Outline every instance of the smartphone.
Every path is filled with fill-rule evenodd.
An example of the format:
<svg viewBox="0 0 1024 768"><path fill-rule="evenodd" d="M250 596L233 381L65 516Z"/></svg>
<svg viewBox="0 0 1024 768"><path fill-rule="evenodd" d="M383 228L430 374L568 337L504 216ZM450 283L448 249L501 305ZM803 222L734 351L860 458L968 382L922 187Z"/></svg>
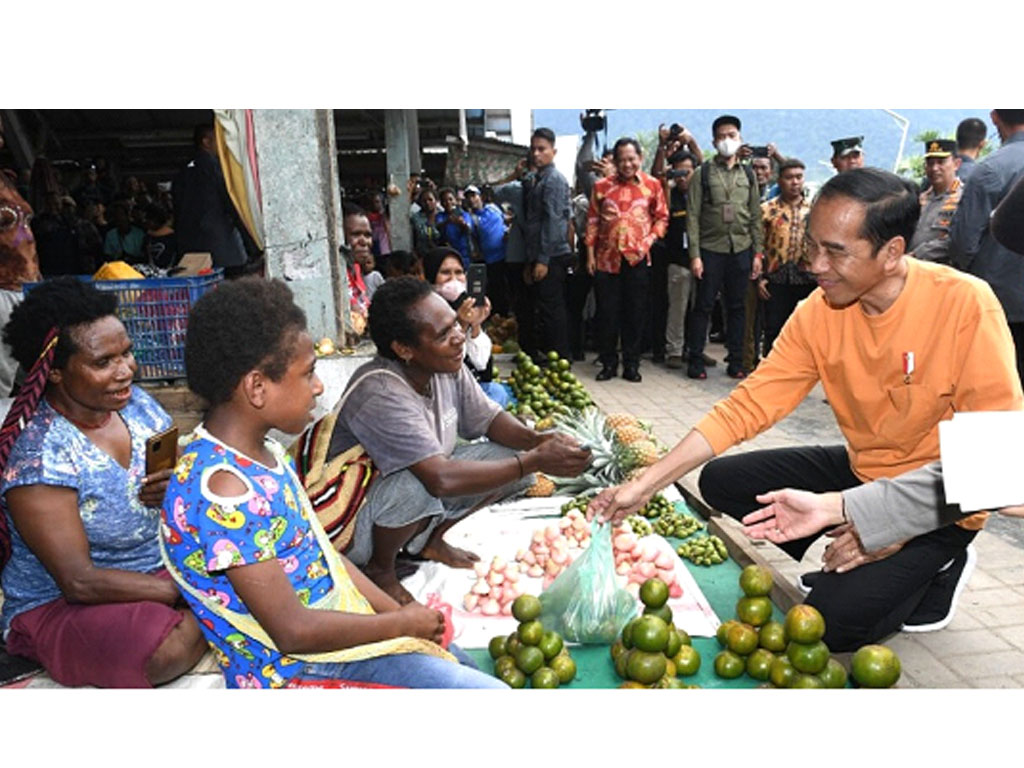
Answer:
<svg viewBox="0 0 1024 768"><path fill-rule="evenodd" d="M474 306L480 307L485 305L486 285L486 264L480 263L474 263L469 265L467 275L467 292L469 296L475 299Z"/></svg>
<svg viewBox="0 0 1024 768"><path fill-rule="evenodd" d="M759 158L769 158L769 151L767 146L751 146L752 157Z"/></svg>
<svg viewBox="0 0 1024 768"><path fill-rule="evenodd" d="M146 474L150 475L160 471L173 468L176 463L177 457L178 429L175 425L148 438L146 442Z"/></svg>

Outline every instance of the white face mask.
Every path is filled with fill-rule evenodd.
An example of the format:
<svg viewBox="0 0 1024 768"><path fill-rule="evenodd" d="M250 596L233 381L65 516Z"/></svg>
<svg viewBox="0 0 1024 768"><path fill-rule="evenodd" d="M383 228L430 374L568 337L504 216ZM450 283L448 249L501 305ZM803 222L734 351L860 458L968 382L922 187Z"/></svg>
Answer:
<svg viewBox="0 0 1024 768"><path fill-rule="evenodd" d="M439 294L449 302L453 302L467 292L467 282L457 279L453 279L441 285L437 290Z"/></svg>
<svg viewBox="0 0 1024 768"><path fill-rule="evenodd" d="M716 146L719 153L724 157L728 158L735 155L742 143L737 139L728 138L720 141Z"/></svg>

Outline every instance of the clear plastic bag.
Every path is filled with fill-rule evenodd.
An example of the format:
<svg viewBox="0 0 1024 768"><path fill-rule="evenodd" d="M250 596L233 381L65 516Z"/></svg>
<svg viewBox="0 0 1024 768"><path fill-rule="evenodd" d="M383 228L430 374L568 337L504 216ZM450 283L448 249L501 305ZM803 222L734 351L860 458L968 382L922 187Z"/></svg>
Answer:
<svg viewBox="0 0 1024 768"><path fill-rule="evenodd" d="M596 520L592 523L590 545L540 596L542 608L540 620L545 628L559 633L567 641L583 643L612 644L624 625L637 614L637 600L617 584L611 537L611 525L599 525Z"/></svg>

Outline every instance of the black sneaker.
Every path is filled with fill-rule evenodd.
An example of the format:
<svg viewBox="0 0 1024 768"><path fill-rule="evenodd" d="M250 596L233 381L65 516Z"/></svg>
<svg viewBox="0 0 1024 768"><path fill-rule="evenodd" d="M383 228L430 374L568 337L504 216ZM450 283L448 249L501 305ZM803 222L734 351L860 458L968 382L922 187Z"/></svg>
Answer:
<svg viewBox="0 0 1024 768"><path fill-rule="evenodd" d="M976 548L970 543L965 549L942 568L933 578L920 603L901 628L905 632L917 633L935 631L944 628L952 621L959 596L974 570L977 560Z"/></svg>
<svg viewBox="0 0 1024 768"><path fill-rule="evenodd" d="M823 572L819 570L820 571L808 572L800 575L797 580L796 586L799 591L806 596L811 592Z"/></svg>

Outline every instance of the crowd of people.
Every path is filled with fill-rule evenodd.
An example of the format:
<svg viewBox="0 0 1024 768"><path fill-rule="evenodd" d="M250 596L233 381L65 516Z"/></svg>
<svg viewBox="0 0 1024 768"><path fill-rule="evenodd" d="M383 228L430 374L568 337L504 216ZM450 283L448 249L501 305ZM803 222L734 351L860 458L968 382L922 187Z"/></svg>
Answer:
<svg viewBox="0 0 1024 768"><path fill-rule="evenodd" d="M13 287L40 274L29 208L12 184L0 176L0 295L7 303L3 336L24 376L0 435L0 561L4 599L0 620L7 651L36 660L61 684L145 688L180 677L211 647L230 687L356 685L419 687L503 687L447 641L444 615L415 601L400 580L420 559L471 568L479 556L445 542L444 533L465 516L524 491L536 473L573 477L587 469L591 450L556 432L539 432L509 415L481 383L491 350L485 328L490 309L506 300L528 354L551 350L579 359L587 332L569 318L593 287L598 378L639 382L650 313L664 323L664 362L698 380L706 376L705 343L718 292L725 312L726 373L740 381L668 454L635 479L599 493L588 514L616 522L641 508L655 492L703 464L699 487L706 501L799 559L824 529L833 537L823 569L802 578L808 601L825 615L828 647L844 652L897 631L931 631L947 625L975 557L971 544L988 513L964 515L941 497L937 424L956 412L1023 409L1014 287L998 281L1020 264L1024 110L992 111L1003 146L975 166L968 182L954 172L962 146L942 139L927 143L928 190L866 164L860 137L834 141L836 174L808 201L800 160L742 142L740 119L724 114L711 126L716 155L705 160L692 134L679 125L662 130L649 174L638 141L623 137L589 166L575 199L554 164L554 133L535 130L529 156L501 183L455 191L414 180L414 251L392 251L383 199L342 211L352 306L364 318L377 355L357 369L331 413L311 424L315 399L323 390L305 317L284 282L241 276L202 296L191 311L185 343L188 386L209 405L202 423L184 442L174 469L149 470L145 442L171 424L167 412L132 381L136 366L113 296L67 276L45 282L22 300ZM820 382L847 444L721 454L784 418ZM481 303L469 293L466 272L483 262L491 294ZM204 134L197 132L196 183L214 171ZM746 365L744 343L758 348L757 307L764 305L764 358ZM288 455L268 432L302 435ZM228 229L218 249L238 246Z"/></svg>
<svg viewBox="0 0 1024 768"><path fill-rule="evenodd" d="M133 175L120 177L103 156L56 164L42 156L36 158L29 173L9 179L32 208L31 230L35 239L41 273L44 277L91 274L106 262L123 261L140 268L146 274L165 274L189 251L211 252L215 266L236 270L250 260L255 248L246 245L234 209L224 187L212 124L201 124L194 129L194 158L173 177L158 181L144 181Z"/></svg>

